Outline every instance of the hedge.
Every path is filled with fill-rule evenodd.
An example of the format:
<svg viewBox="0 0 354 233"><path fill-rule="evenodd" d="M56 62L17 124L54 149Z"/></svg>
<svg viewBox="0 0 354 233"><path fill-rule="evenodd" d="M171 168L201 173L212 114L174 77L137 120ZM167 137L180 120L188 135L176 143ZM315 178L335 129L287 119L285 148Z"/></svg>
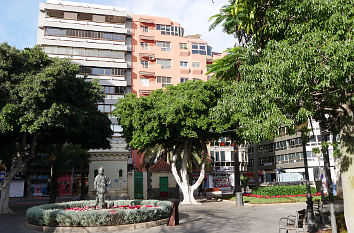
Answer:
<svg viewBox="0 0 354 233"><path fill-rule="evenodd" d="M90 210L84 211L64 210L76 207L93 207L96 201L80 201L41 205L32 207L27 209L26 216L27 222L34 225L59 226L110 226L143 222L153 221L169 217L170 212L172 207L172 203L168 201L148 200L116 200L112 201L106 201L109 207L127 205L140 205L159 206L157 207L153 207L137 209L124 209L118 208L110 210Z"/></svg>
<svg viewBox="0 0 354 233"><path fill-rule="evenodd" d="M306 186L304 185L291 185L287 186L270 186L258 187L252 190L252 194L266 196L288 195L297 195L306 194L307 192ZM313 187L311 187L311 194L316 194L317 190Z"/></svg>

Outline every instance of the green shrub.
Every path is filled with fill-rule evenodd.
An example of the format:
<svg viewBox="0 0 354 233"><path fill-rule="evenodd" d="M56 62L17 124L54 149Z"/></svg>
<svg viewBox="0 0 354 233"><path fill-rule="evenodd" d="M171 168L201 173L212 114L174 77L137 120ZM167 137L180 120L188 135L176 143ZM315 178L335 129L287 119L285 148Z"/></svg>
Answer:
<svg viewBox="0 0 354 233"><path fill-rule="evenodd" d="M307 192L306 186L304 185L291 185L287 186L272 186L258 187L252 190L252 194L266 196L286 195L297 195L306 194ZM311 187L311 193L314 194L316 193L316 189L313 187Z"/></svg>
<svg viewBox="0 0 354 233"><path fill-rule="evenodd" d="M75 207L93 207L96 201L82 201L68 202L53 204L48 204L32 207L27 209L26 216L27 222L35 225L58 226L103 226L114 225L129 224L149 221L153 221L169 217L172 205L172 203L168 201L148 200L116 200L112 201L106 201L109 207L127 205L133 206L138 205L144 205L159 206L157 207L134 209L125 209L117 208L110 210L104 210L100 211L94 210L81 211L63 210Z"/></svg>

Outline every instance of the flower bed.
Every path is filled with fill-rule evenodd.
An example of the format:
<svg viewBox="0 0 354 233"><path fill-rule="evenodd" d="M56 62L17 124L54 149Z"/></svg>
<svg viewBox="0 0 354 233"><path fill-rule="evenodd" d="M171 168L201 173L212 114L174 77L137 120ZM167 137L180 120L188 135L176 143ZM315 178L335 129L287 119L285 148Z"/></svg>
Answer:
<svg viewBox="0 0 354 233"><path fill-rule="evenodd" d="M261 198L269 198L267 199L274 198L281 198L298 197L305 197L308 195L306 194L289 195L280 195L266 196L254 194L242 194L245 196ZM310 195L312 196L319 196L322 194L318 192L319 193L313 194Z"/></svg>
<svg viewBox="0 0 354 233"><path fill-rule="evenodd" d="M168 201L146 200L117 200L113 201L106 201L108 205L108 209L98 210L94 208L95 201L84 201L68 202L53 204L48 204L32 207L27 210L26 215L27 222L34 225L47 226L81 226L85 227L92 226L110 226L143 222L154 221L168 217L171 211L172 203Z"/></svg>

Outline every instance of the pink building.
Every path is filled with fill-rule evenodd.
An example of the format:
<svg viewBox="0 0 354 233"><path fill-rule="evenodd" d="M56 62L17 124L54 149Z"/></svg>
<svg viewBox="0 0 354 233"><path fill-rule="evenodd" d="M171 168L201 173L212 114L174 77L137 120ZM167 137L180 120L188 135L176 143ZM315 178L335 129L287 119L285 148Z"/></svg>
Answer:
<svg viewBox="0 0 354 233"><path fill-rule="evenodd" d="M182 82L193 80L202 80L206 81L208 78L205 74L207 71L207 65L212 63L212 54L211 47L204 41L200 39L200 35L184 36L184 30L179 23L171 21L170 18L140 15L133 15L132 20L132 92L140 96L148 95L154 90L159 89L168 85L176 85Z"/></svg>

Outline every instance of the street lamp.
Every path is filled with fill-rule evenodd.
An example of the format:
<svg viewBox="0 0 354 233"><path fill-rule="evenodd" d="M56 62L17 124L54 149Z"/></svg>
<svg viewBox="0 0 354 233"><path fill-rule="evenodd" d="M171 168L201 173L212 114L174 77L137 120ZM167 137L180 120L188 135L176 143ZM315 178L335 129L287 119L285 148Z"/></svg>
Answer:
<svg viewBox="0 0 354 233"><path fill-rule="evenodd" d="M318 159L318 163L319 167L318 170L319 168L318 176L318 180L320 181L321 187L320 185L321 199L321 211L323 211L324 197L323 189L322 178L321 165L320 161L322 154L321 152L317 153L316 152L316 156Z"/></svg>

